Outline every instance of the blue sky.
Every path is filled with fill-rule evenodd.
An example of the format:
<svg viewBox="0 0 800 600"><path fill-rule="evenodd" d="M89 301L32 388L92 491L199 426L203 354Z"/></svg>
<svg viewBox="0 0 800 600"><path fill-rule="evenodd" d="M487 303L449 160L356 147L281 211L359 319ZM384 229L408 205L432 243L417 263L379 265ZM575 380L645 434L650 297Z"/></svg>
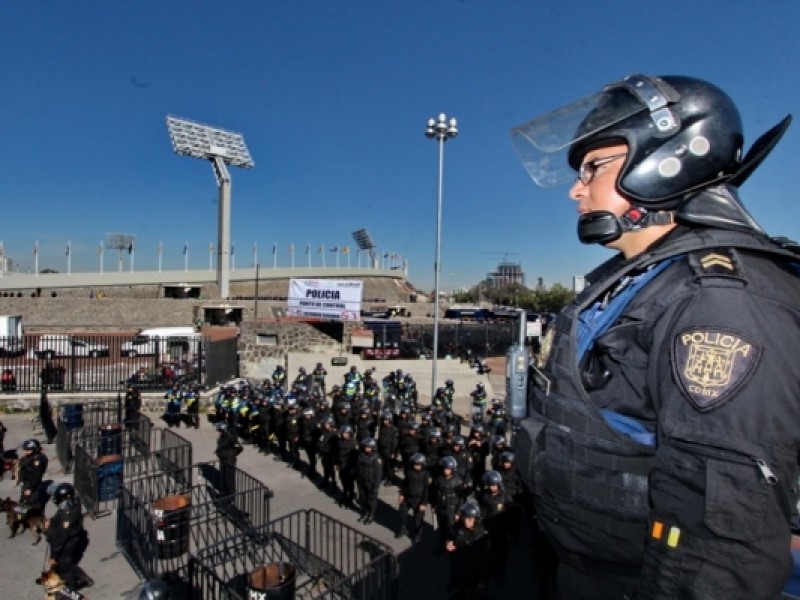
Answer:
<svg viewBox="0 0 800 600"><path fill-rule="evenodd" d="M535 187L517 160L508 138L509 128L593 92L631 72L692 75L713 81L735 98L744 119L747 145L786 114L800 112L800 74L795 61L800 5L797 0L676 0L667 4L633 0L551 2L527 0L301 0L178 1L174 0L39 2L0 3L0 207L0 241L21 271L33 266L34 242L40 243L39 266L66 271L65 245L71 240L73 271L98 271L98 246L110 231L137 235L135 269L156 269L161 241L164 269L183 269L183 246L188 241L190 268L208 268L210 242L216 243L216 184L208 162L173 155L165 125L167 113L244 133L256 168L233 169L232 229L236 266L251 266L254 242L262 265L272 266L272 244L278 244L277 265L289 266L289 244L295 244L295 264L306 265L305 247L311 243L313 265L322 264L317 247L354 246L350 232L365 227L381 251L400 254L410 262L409 280L426 290L433 287L438 157L436 143L424 137L425 121L443 111L459 120L460 136L446 143L442 232L442 289L474 284L502 258L521 263L530 283L567 284L609 255L605 249L580 245L575 236L576 211L564 188L545 190ZM782 143L743 187L743 199L758 221L771 233L800 238L800 200L797 193L800 123L795 123ZM116 254L105 252L105 269L116 269ZM335 264L335 255L327 251L327 266Z"/></svg>

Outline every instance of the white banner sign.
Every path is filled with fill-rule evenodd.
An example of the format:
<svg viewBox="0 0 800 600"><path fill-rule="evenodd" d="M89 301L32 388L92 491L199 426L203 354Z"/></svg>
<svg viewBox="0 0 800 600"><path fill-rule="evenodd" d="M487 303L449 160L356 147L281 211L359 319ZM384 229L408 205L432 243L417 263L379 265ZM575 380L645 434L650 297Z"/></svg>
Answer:
<svg viewBox="0 0 800 600"><path fill-rule="evenodd" d="M290 279L287 309L287 316L303 316L336 319L344 321L355 321L360 320L363 282L359 280L303 279Z"/></svg>

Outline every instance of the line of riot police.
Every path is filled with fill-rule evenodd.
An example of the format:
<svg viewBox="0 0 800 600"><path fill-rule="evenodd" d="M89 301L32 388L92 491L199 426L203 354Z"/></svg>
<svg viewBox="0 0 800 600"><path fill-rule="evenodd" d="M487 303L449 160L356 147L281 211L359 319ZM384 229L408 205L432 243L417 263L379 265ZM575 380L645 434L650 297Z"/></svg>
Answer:
<svg viewBox="0 0 800 600"><path fill-rule="evenodd" d="M465 421L454 413L455 387L451 379L437 389L431 404L420 407L413 377L396 369L378 381L372 368L360 374L355 366L346 372L342 384L326 388L324 380L315 382L303 366L290 383L284 367L277 367L270 378L256 385L244 381L221 389L214 400L215 418L226 423L244 441L302 473L344 508L358 511L365 525L374 521L379 486L399 486L397 536L410 535L415 544L421 541L425 511L435 514L438 534L437 552L442 553L461 535L461 513L466 502L479 508L475 515L481 531L485 515L487 560L482 585L491 577L502 583L509 544L517 539L523 514L523 498L516 472L513 452L506 442L506 418L501 402L494 400L473 418L468 432L462 430ZM474 582L453 582L454 588L473 587ZM410 532L407 522L409 510L415 516ZM471 395L474 402L480 391L479 385Z"/></svg>

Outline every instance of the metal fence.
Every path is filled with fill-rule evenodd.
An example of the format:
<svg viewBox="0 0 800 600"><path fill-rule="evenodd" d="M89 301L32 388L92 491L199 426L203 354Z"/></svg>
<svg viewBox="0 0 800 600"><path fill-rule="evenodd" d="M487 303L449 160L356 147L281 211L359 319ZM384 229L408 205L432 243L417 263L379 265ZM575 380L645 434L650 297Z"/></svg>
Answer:
<svg viewBox="0 0 800 600"><path fill-rule="evenodd" d="M56 428L56 454L60 464L65 473L71 473L74 456L75 446L84 438L97 435L101 425L120 422L122 410L122 401L119 395L116 399L96 400L58 404L55 422Z"/></svg>
<svg viewBox="0 0 800 600"><path fill-rule="evenodd" d="M474 322L444 323L440 322L438 338L438 355L443 356L448 354L454 357L466 357L469 352L474 357L482 357L504 356L509 347L518 341L519 333L519 325L514 322ZM412 340L419 341L425 350L433 350L433 324L406 323L402 334L403 340Z"/></svg>
<svg viewBox="0 0 800 600"><path fill-rule="evenodd" d="M190 344L181 336L156 338L149 344L138 348L141 352L130 347L131 338L126 336L88 333L77 336L41 334L27 335L21 338L0 337L0 392L35 392L44 389L55 392L67 391L71 392L116 391L129 382L144 390L161 390L180 383L204 384L206 338Z"/></svg>
<svg viewBox="0 0 800 600"><path fill-rule="evenodd" d="M279 565L287 573L286 564L294 567L295 579L283 585L293 584L295 594L279 596L306 600L317 599L396 600L398 596L398 562L391 548L353 528L316 510L301 510L275 520L254 534L236 536L209 547L203 548L192 557L191 580L191 593L206 600L244 600L261 597L272 597L249 578L267 565Z"/></svg>
<svg viewBox="0 0 800 600"><path fill-rule="evenodd" d="M93 435L84 435L75 447L74 476L74 485L87 511L93 519L108 512L116 506L124 481L165 470L186 469L192 464L193 451L191 442L170 430L154 428L146 417L136 422L129 422L124 425L114 424L96 426Z"/></svg>
<svg viewBox="0 0 800 600"><path fill-rule="evenodd" d="M201 463L184 468L165 471L147 476L124 481L120 494L117 511L117 546L140 577L147 579L159 577L167 581L175 589L184 590L189 582L189 556L239 533L251 534L269 524L271 491L259 481L240 469L235 469L235 494L225 494L219 463Z"/></svg>

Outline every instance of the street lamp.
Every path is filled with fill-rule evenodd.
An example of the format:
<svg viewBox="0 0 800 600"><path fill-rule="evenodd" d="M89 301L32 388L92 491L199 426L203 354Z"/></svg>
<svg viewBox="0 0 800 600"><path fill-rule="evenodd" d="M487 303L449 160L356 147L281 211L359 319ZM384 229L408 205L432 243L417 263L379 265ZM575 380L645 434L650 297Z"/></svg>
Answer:
<svg viewBox="0 0 800 600"><path fill-rule="evenodd" d="M439 153L436 227L434 285L434 327L432 365L431 402L435 396L435 391L437 383L437 372L439 325L439 292L441 266L440 262L441 244L441 231L443 188L444 150L444 142L459 135L456 118L449 118L442 112L437 119L432 118L428 119L425 133L426 137L438 140Z"/></svg>

